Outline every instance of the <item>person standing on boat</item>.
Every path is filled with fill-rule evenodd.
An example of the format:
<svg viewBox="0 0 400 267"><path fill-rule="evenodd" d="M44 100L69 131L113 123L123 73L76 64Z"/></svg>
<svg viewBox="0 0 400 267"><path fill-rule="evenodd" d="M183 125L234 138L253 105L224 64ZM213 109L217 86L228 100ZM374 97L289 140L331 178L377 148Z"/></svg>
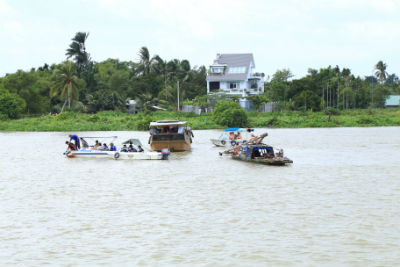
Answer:
<svg viewBox="0 0 400 267"><path fill-rule="evenodd" d="M78 136L74 134L75 135L69 135L70 139L70 142L73 140L77 149L80 149L80 143L79 138Z"/></svg>
<svg viewBox="0 0 400 267"><path fill-rule="evenodd" d="M138 152L144 152L143 147L142 149L141 145L138 145Z"/></svg>

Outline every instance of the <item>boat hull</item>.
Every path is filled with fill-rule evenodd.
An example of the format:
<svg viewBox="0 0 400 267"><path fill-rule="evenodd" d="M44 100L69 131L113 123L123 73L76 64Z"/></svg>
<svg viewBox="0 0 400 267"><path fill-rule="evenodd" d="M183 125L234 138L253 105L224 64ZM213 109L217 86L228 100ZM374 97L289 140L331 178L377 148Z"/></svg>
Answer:
<svg viewBox="0 0 400 267"><path fill-rule="evenodd" d="M213 144L214 145L218 147L232 147L236 145L237 144L242 144L245 142L242 140L228 140L214 139L210 139L210 140Z"/></svg>
<svg viewBox="0 0 400 267"><path fill-rule="evenodd" d="M80 150L76 151L72 151L69 153L65 155L70 158L109 158L110 156L110 151L105 151L87 150Z"/></svg>
<svg viewBox="0 0 400 267"><path fill-rule="evenodd" d="M97 151L85 150L81 150L79 151L72 151L68 153L66 153L66 156L70 158L105 158L112 159L135 160L157 160L168 159L168 155L163 157L163 153L159 152L128 152L106 151Z"/></svg>
<svg viewBox="0 0 400 267"><path fill-rule="evenodd" d="M190 141L182 140L178 141L150 141L150 146L153 151L161 151L161 150L166 148L170 150L172 152L189 151L191 148L191 146Z"/></svg>
<svg viewBox="0 0 400 267"><path fill-rule="evenodd" d="M232 155L232 157L233 159L256 163L261 164L267 165L282 166L293 163L293 161L288 158L284 157L280 157L264 158L253 158L255 159L240 157L240 155Z"/></svg>
<svg viewBox="0 0 400 267"><path fill-rule="evenodd" d="M223 147L230 146L230 143L227 143L227 141L218 139L210 139L213 144L214 145L218 147Z"/></svg>
<svg viewBox="0 0 400 267"><path fill-rule="evenodd" d="M161 160L164 158L163 157L162 153L158 152L113 152L111 155L112 158L120 160Z"/></svg>

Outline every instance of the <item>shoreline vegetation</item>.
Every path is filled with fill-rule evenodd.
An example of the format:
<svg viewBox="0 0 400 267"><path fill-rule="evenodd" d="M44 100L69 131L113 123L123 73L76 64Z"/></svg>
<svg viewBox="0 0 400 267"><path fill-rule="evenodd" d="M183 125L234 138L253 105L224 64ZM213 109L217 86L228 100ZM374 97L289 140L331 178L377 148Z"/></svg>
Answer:
<svg viewBox="0 0 400 267"><path fill-rule="evenodd" d="M215 123L212 118L212 114L204 114L198 115L194 113L172 112L165 111L145 112L134 115L110 111L105 111L94 114L72 112L64 112L55 116L45 115L38 117L26 117L21 119L0 121L0 131L112 131L147 131L151 121L170 119L175 119L184 121L188 121L188 125L194 130L215 129L224 129L225 127ZM360 109L358 110L350 110L331 112L330 115L326 112L298 111L288 111L268 113L248 112L248 127L255 128L319 128L342 127L368 127L391 126L400 126L400 109Z"/></svg>

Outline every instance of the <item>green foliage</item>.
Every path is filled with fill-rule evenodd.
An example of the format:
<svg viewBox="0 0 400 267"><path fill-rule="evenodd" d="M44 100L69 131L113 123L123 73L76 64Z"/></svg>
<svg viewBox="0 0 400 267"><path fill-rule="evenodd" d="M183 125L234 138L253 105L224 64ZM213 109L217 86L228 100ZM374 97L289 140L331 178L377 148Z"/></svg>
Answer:
<svg viewBox="0 0 400 267"><path fill-rule="evenodd" d="M4 114L2 116L4 119L6 115L8 119L9 118L12 119L16 119L20 117L22 113L25 108L26 104L24 100L16 94L8 93L3 93L1 94L0 95L0 114Z"/></svg>
<svg viewBox="0 0 400 267"><path fill-rule="evenodd" d="M255 109L258 109L262 104L267 102L271 102L271 101L266 95L262 94L263 95L252 95L247 97L247 99L252 101Z"/></svg>
<svg viewBox="0 0 400 267"><path fill-rule="evenodd" d="M3 115L0 115L0 130L7 131L103 131L107 130L120 131L142 130L148 131L149 122L153 121L169 119L176 119L187 121L189 126L194 130L201 129L216 129L225 127L214 122L212 114L205 114L199 115L176 112L158 111L147 114L142 113L137 115L132 115L124 113L119 113L111 111L104 111L93 115L81 113L69 112L64 112L56 116L51 116L47 115L39 117L34 117L15 120L10 120ZM327 115L323 112L308 112L290 111L267 113L263 113L253 112L249 113L249 120L247 126L257 128L289 128L312 127L350 127L381 126L400 126L400 109L375 109L370 111L366 110L352 110L342 111L340 115L334 116L328 122Z"/></svg>
<svg viewBox="0 0 400 267"><path fill-rule="evenodd" d="M319 98L317 94L309 90L305 90L307 91L303 91L296 96L295 96L294 100L295 106L298 110L312 110L316 111L320 110L320 103L321 99Z"/></svg>
<svg viewBox="0 0 400 267"><path fill-rule="evenodd" d="M215 109L213 113L213 119L217 124L230 127L246 127L248 122L247 114L243 108L237 103L232 101L221 101L216 104Z"/></svg>
<svg viewBox="0 0 400 267"><path fill-rule="evenodd" d="M149 128L150 122L154 121L152 120L154 119L150 116L148 115L140 116L139 114L137 120L136 125L136 129L141 130L148 130Z"/></svg>
<svg viewBox="0 0 400 267"><path fill-rule="evenodd" d="M54 77L55 81L53 86L50 91L50 96L53 97L59 96L65 99L65 101L61 111L62 113L64 110L64 108L67 102L70 109L71 105L70 104L72 100L76 100L79 98L78 87L79 79L75 74L76 70L75 67L71 61L64 61L54 72Z"/></svg>
<svg viewBox="0 0 400 267"><path fill-rule="evenodd" d="M327 108L329 109L324 110L324 113L327 115L340 115L341 111L340 113L340 110L332 107Z"/></svg>
<svg viewBox="0 0 400 267"><path fill-rule="evenodd" d="M180 81L180 101L189 104L199 105L203 108L216 105L220 101L230 99L224 94L206 95L206 67L192 67L189 61L184 59L163 60L159 55L151 55L146 46L140 49L138 62L110 59L100 62L93 62L86 50L86 44L89 34L85 32L77 32L67 50L65 55L72 60L56 65L46 65L26 71L19 70L0 78L0 88L18 96L24 100L26 104L21 114L38 115L46 114L52 111L62 112L68 103L69 111L94 113L105 110L126 111L125 101L129 99L141 100L143 109L150 110L153 105L162 106L170 111L177 108L177 81ZM279 101L279 110L318 111L334 108L343 111L351 109L382 108L386 97L391 94L400 94L400 82L397 75L387 73L387 66L382 60L375 65L375 76L355 77L347 67L340 70L339 66L308 70L308 75L292 81L293 75L289 69L277 70L270 81L265 83L265 95L249 96L257 109L262 102ZM218 125L203 118L197 126L209 128ZM278 119L271 122L264 120L262 124L283 125L287 122ZM130 119L128 123L123 122L124 127L135 125L137 119ZM229 98L237 102L238 96ZM336 122L331 121L330 127ZM309 125L319 123L315 121ZM112 126L104 126L105 129Z"/></svg>

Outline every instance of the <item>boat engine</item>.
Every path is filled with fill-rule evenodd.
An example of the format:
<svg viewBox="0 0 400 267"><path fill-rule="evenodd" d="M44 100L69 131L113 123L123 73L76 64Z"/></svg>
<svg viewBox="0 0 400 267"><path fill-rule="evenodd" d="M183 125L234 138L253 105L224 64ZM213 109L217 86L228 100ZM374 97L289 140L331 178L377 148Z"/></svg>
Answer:
<svg viewBox="0 0 400 267"><path fill-rule="evenodd" d="M165 148L161 150L162 155L162 159L165 160L167 160L170 154L170 153L169 149Z"/></svg>

